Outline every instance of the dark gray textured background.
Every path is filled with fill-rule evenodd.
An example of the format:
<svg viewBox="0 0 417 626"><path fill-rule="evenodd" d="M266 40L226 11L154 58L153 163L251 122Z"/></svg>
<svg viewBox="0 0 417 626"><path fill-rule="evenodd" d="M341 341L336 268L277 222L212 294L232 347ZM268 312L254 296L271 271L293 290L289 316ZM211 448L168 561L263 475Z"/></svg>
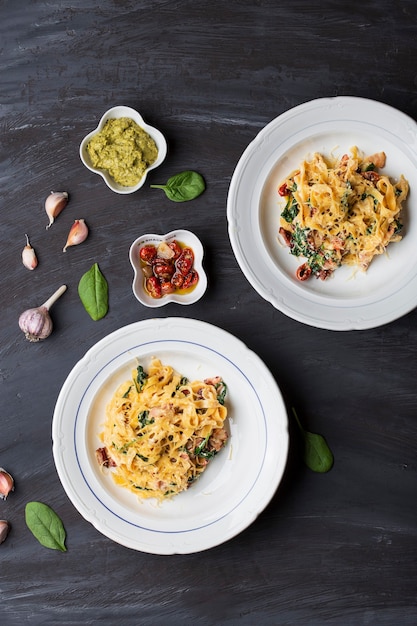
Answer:
<svg viewBox="0 0 417 626"><path fill-rule="evenodd" d="M417 623L416 572L416 401L417 311L375 330L339 333L315 329L289 319L259 297L239 269L227 236L226 200L233 169L246 146L269 121L295 105L320 97L351 95L376 99L417 118L417 33L415 0L310 3L303 0L214 1L192 0L116 1L105 0L41 1L0 1L0 155L1 353L0 463L16 477L16 492L0 505L0 517L12 521L11 535L0 547L0 619L2 626L65 624L176 625L413 625ZM302 465L297 433L291 424L291 449L284 481L268 507L248 529L227 543L201 554L165 557L136 552L111 542L83 519L69 501L59 481L52 458L51 421L57 395L70 370L93 344L121 326L143 319L178 315L204 320L232 332L258 354L272 371L289 404L294 403L308 428L324 434L336 455L333 471L317 476ZM159 183L182 169L198 169L207 181L207 191L195 201L178 206L148 186L132 196L117 196L80 164L78 145L108 107L119 104L133 106L164 133L170 146L167 160L148 180ZM179 226L193 230L204 242L209 283L207 295L193 307L168 306L151 312L138 304L132 295L128 249L135 237L145 232L164 233ZM40 547L24 525L24 505L29 500L44 500L58 512L66 526L68 552L63 554ZM16 325L21 310L41 303L63 282L69 289L52 311L56 330L44 344L28 344ZM94 323L83 310L77 295L78 279L96 260L109 281L111 310L103 320ZM51 190L68 190L72 200L50 231L45 231L44 199ZM70 224L83 216L92 229L87 243L61 254ZM37 270L29 273L20 262L26 232L40 256Z"/></svg>

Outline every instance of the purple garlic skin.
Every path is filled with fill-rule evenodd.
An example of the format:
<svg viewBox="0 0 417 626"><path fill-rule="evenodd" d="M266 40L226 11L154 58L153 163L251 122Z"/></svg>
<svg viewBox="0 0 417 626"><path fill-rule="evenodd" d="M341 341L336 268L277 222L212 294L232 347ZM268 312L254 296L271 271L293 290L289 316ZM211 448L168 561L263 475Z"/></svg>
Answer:
<svg viewBox="0 0 417 626"><path fill-rule="evenodd" d="M24 333L27 339L32 342L37 342L47 338L51 333L53 328L53 324L47 308L43 306L35 308L29 309L21 314L19 318L19 326Z"/></svg>
<svg viewBox="0 0 417 626"><path fill-rule="evenodd" d="M19 317L19 327L24 333L27 339L32 342L37 342L46 338L52 333L53 325L49 312L49 310L56 301L67 289L66 285L62 285L59 289L57 289L51 297L42 305L38 307L25 310Z"/></svg>

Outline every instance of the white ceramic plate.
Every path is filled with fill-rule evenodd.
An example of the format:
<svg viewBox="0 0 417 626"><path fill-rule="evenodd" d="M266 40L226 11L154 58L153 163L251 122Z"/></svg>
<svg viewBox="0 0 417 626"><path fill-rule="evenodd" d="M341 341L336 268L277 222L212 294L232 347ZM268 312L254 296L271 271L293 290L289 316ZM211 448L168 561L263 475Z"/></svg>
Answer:
<svg viewBox="0 0 417 626"><path fill-rule="evenodd" d="M191 553L211 548L228 540L251 524L272 498L284 472L288 449L288 426L286 409L276 382L262 361L239 340L223 330L201 321L179 318L166 318L141 321L125 327L111 334L93 346L72 370L62 388L56 404L52 428L54 461L64 489L77 510L102 533L111 539L130 548L156 554ZM140 501L135 494L115 485L110 475L101 471L95 458L95 450L101 445L98 437L104 418L105 406L118 384L129 378L138 358L145 368L152 356L156 356L190 379L221 375L229 387L226 402L230 431L229 441L199 480L190 489L159 505L149 501Z"/></svg>
<svg viewBox="0 0 417 626"><path fill-rule="evenodd" d="M247 148L238 163L232 178L228 198L227 212L231 244L237 260L245 276L261 296L282 312L294 319L312 326L334 330L368 329L393 321L417 306L417 196L415 184L417 171L417 125L411 118L391 107L371 100L352 97L336 97L310 101L286 112L267 125ZM355 145L368 154L383 150L388 157L384 173L397 180L402 173L410 182L410 191L403 214L404 234L402 241L389 246L386 254L375 258L367 272L355 272L349 267L340 267L330 279L323 281L314 278L300 283L295 277L295 270L302 263L278 242L279 218L284 203L277 193L278 186L293 169L307 156L317 151L326 154L342 155Z"/></svg>

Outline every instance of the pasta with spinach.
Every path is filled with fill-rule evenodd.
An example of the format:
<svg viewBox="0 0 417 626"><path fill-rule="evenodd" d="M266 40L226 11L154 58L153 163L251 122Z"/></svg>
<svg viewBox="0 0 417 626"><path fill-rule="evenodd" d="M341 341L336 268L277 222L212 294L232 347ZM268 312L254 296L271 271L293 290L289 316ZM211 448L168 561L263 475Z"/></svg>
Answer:
<svg viewBox="0 0 417 626"><path fill-rule="evenodd" d="M132 491L142 498L155 498L160 501L173 496L190 487L206 468L210 461L224 446L228 438L225 422L227 415L225 400L227 386L220 377L197 381L190 381L176 372L171 366L162 364L159 359L153 358L147 373L140 364L132 373L132 378L121 384L115 392L107 407L106 418L100 437L103 444L96 452L97 459L101 466L110 467L115 483Z"/></svg>
<svg viewBox="0 0 417 626"><path fill-rule="evenodd" d="M374 257L384 252L389 243L399 241L402 237L401 233L402 225L400 214L409 190L408 182L403 176L395 183L377 170L385 166L386 156L383 151L364 158L358 147L352 147L350 155L345 154L339 159L332 162L319 153L314 153L311 160L304 160L298 169L292 172L279 187L278 192L287 202L281 213L279 233L293 255L305 258L305 262L297 269L297 278L304 281L312 275L325 280L341 265L354 265L366 271Z"/></svg>

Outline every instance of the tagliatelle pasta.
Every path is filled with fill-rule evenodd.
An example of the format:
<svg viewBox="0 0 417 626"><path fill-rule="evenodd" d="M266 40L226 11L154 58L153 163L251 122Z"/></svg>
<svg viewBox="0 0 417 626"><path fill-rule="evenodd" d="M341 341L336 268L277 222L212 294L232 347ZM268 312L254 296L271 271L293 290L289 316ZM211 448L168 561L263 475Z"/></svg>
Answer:
<svg viewBox="0 0 417 626"><path fill-rule="evenodd" d="M132 378L119 386L106 408L106 418L100 438L104 446L96 451L98 462L103 466L112 468L112 476L116 483L134 492L141 498L155 498L161 501L188 488L206 468L209 462L226 443L228 436L225 426L227 411L224 402L227 387L220 377L191 382L176 372L171 366L162 364L159 359L153 358L147 373L140 364L132 373Z"/></svg>
<svg viewBox="0 0 417 626"><path fill-rule="evenodd" d="M333 273L336 268L344 264L357 266L365 272L374 257L384 252L388 244L400 240L402 224L400 218L403 203L409 192L408 182L402 175L396 184L377 170L385 166L386 153L380 152L365 158L357 147L352 147L350 155L346 154L333 162L316 152L310 160L304 160L298 169L292 172L279 187L278 194L286 198L286 206L281 212L279 232L293 255L303 257L307 260L298 269L296 277L303 281L312 275L325 279Z"/></svg>

